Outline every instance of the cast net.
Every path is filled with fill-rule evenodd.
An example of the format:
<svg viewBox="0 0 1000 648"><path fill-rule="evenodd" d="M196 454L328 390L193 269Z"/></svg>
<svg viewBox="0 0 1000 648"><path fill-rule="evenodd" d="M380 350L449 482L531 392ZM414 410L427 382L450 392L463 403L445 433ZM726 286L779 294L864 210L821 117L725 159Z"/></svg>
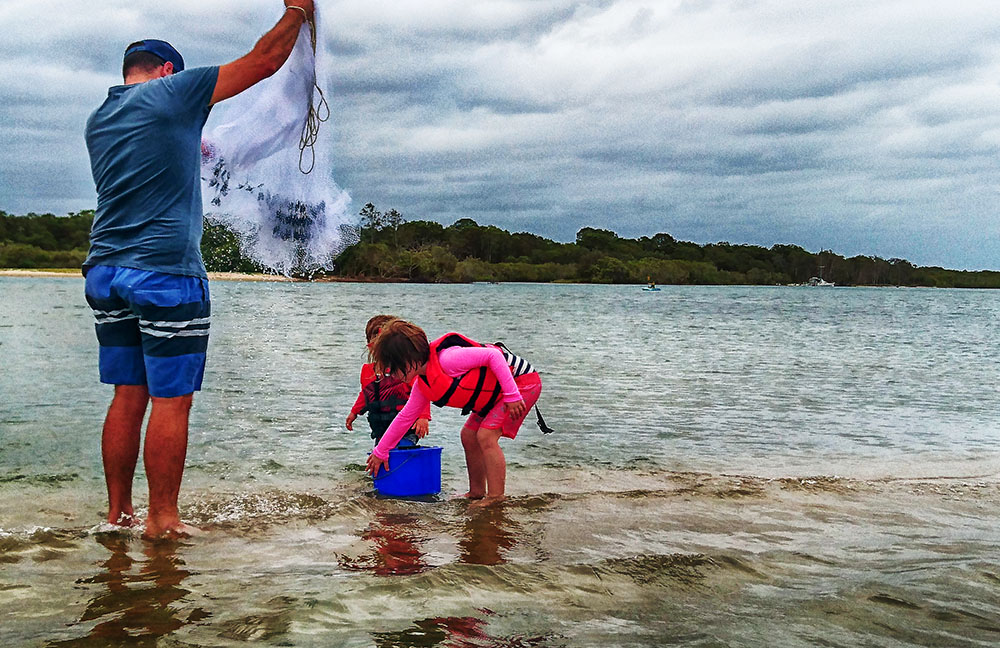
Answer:
<svg viewBox="0 0 1000 648"><path fill-rule="evenodd" d="M323 46L322 20L317 19L312 26L304 23L290 57L279 71L246 91L215 106L202 140L202 192L205 214L209 222L225 226L239 237L241 252L262 267L286 275L301 275L332 268L334 258L357 239L353 218L348 215L349 196L336 185L332 173L332 138L329 106L316 80L325 81L329 57Z"/></svg>

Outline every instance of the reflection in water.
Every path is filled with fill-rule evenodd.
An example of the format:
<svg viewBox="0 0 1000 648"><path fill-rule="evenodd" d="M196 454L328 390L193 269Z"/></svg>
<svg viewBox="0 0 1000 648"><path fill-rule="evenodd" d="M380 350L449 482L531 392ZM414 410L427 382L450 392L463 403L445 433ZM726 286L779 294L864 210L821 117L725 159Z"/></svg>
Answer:
<svg viewBox="0 0 1000 648"><path fill-rule="evenodd" d="M481 565L497 565L505 562L504 553L514 547L517 543L516 535L521 531L520 525L506 514L505 507L503 503L477 510L471 510L463 528L463 537L459 542L460 562Z"/></svg>
<svg viewBox="0 0 1000 648"><path fill-rule="evenodd" d="M353 560L341 556L340 563L344 569L371 571L380 576L417 574L429 569L424 553L418 546L425 539L416 532L418 521L416 516L409 514L400 514L378 513L375 519L361 535L361 539L374 542L374 551Z"/></svg>
<svg viewBox="0 0 1000 648"><path fill-rule="evenodd" d="M372 633L376 648L431 648L439 646L443 648L479 648L496 645L486 631L487 620L476 617L440 617L417 621L409 628L396 632ZM487 614L492 614L487 610L482 611Z"/></svg>
<svg viewBox="0 0 1000 648"><path fill-rule="evenodd" d="M177 554L178 542L143 543L143 552L148 560L140 562L139 573L130 573L137 561L128 555L129 539L111 534L97 536L97 541L111 552L111 556L101 564L104 571L91 578L78 582L102 584L107 588L91 600L81 618L80 623L106 618L95 626L86 637L48 643L50 647L73 646L155 646L160 638L188 624L206 617L210 614L199 608L181 618L171 604L188 595L190 591L179 586L190 574Z"/></svg>
<svg viewBox="0 0 1000 648"><path fill-rule="evenodd" d="M435 617L414 622L409 628L395 632L381 632L371 633L376 648L528 648L550 644L556 636L550 634L538 636L493 636L487 630L488 620L482 617L466 616L464 617ZM485 617L492 616L495 612L484 608L478 611Z"/></svg>

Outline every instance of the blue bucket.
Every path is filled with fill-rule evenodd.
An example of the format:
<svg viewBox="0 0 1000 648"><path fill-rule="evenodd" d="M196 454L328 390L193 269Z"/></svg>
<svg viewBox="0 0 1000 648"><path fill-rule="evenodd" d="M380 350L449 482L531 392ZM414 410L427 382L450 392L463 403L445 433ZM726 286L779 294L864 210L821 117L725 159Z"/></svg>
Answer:
<svg viewBox="0 0 1000 648"><path fill-rule="evenodd" d="M430 495L439 493L441 489L441 447L415 447L390 450L389 455L389 470L381 469L374 481L375 488L382 495L402 497Z"/></svg>

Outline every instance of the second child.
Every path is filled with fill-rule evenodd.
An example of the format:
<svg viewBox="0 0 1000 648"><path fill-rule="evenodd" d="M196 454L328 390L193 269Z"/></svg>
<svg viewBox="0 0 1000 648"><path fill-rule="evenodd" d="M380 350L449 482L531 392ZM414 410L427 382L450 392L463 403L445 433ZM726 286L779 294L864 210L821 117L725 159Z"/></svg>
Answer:
<svg viewBox="0 0 1000 648"><path fill-rule="evenodd" d="M353 430L353 423L360 414L366 413L371 432L371 438L378 443L399 411L403 409L409 397L411 389L410 385L384 373L377 373L372 362L362 365L360 378L361 390L344 424L348 430ZM429 403L404 434L400 442L403 447L414 445L428 433L430 416ZM394 316L381 314L371 318L366 325L366 335L367 345L370 355L373 341L385 323L398 319Z"/></svg>

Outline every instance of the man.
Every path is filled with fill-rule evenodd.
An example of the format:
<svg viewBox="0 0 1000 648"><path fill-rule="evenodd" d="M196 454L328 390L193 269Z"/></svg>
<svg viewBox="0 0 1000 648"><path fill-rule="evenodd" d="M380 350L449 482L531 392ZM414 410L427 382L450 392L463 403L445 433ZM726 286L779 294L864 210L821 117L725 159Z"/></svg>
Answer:
<svg viewBox="0 0 1000 648"><path fill-rule="evenodd" d="M194 391L200 390L208 341L210 305L206 271L200 253L203 214L200 190L200 134L213 104L236 95L276 72L290 55L304 21L313 17L313 0L284 0L285 13L248 54L226 65L185 70L183 58L168 42L150 39L128 45L123 62L124 85L110 87L106 101L87 119L86 140L99 201L91 233L91 249L82 269L86 278L86 298L95 312L101 381L116 386L103 428L102 451L109 503L108 522L118 525L135 525L131 489L140 446L141 426L148 404L152 401L143 456L149 491L149 510L143 537L184 536L195 530L180 521L177 503L187 447L189 413Z"/></svg>

